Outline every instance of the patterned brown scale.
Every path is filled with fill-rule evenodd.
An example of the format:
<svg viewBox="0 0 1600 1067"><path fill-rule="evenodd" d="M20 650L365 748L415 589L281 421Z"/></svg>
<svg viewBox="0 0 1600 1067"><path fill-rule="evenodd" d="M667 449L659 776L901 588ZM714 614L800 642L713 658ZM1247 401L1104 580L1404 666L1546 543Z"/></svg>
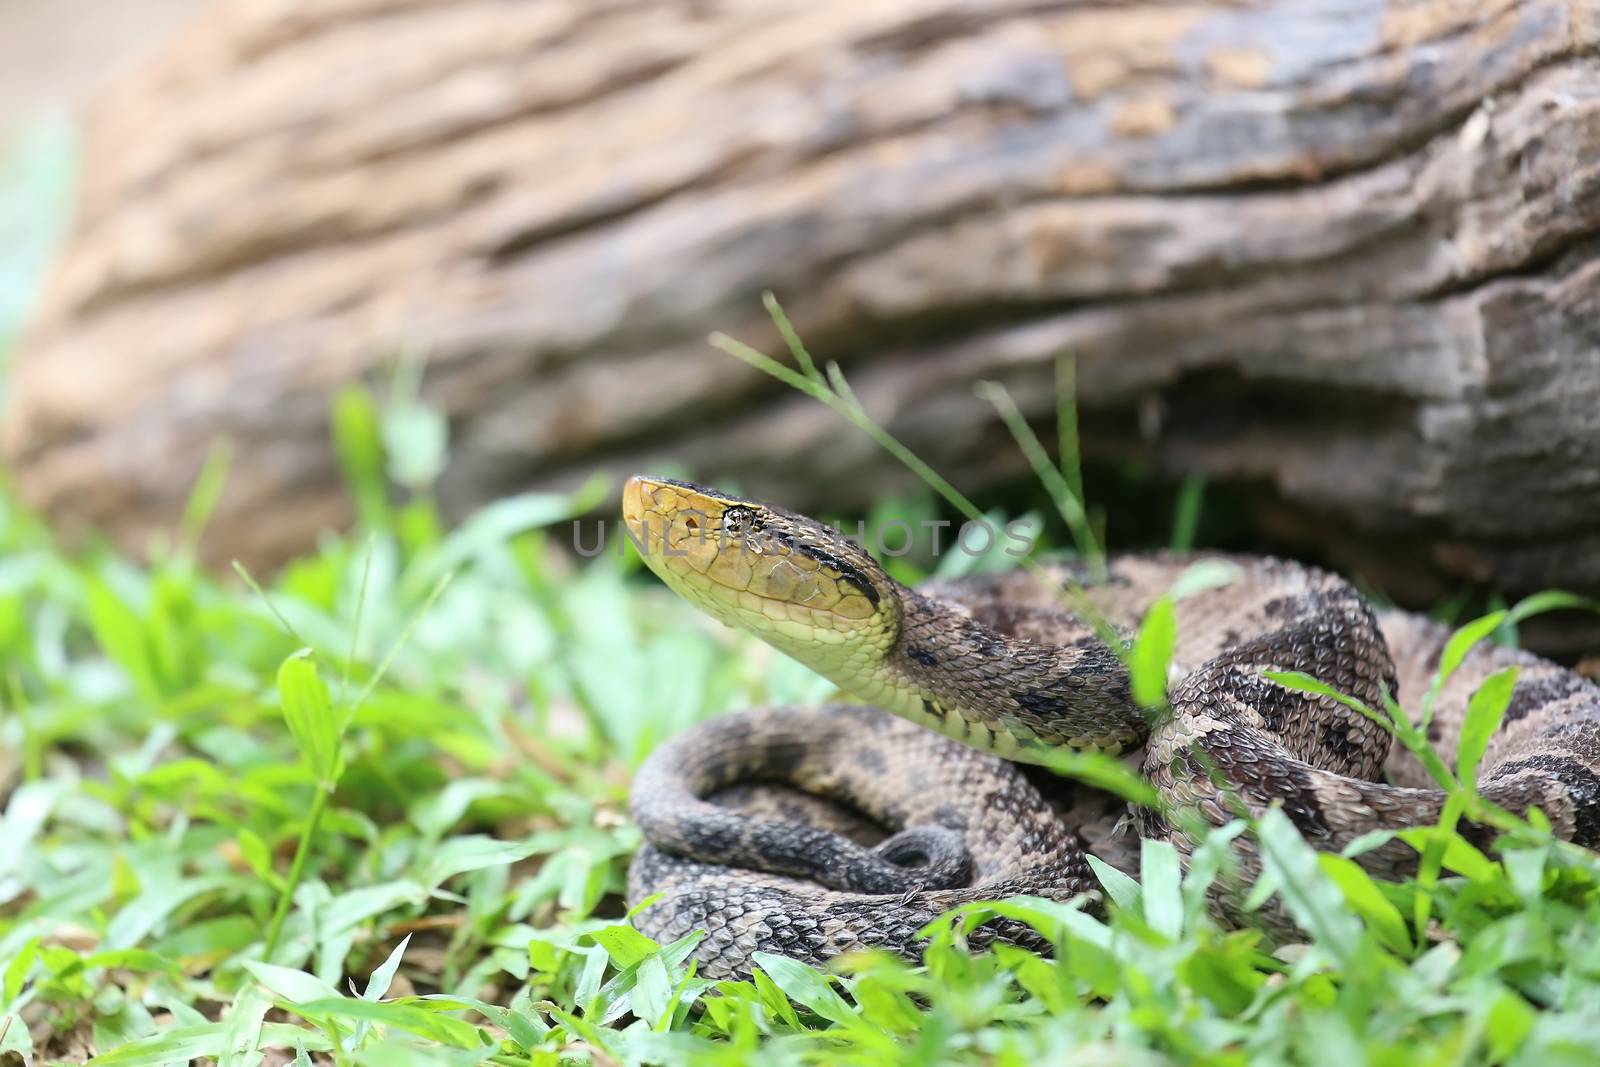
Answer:
<svg viewBox="0 0 1600 1067"><path fill-rule="evenodd" d="M648 842L629 871L630 900L662 894L637 920L658 940L707 929L697 953L705 975L747 975L755 951L779 952L817 964L857 947L878 946L917 957L920 927L957 903L1025 893L1063 900L1095 890L1086 850L1126 869L1138 841L1115 800L1010 760L1038 762L1041 747L1081 743L1125 752L1171 807L1220 826L1241 807L1256 814L1278 804L1315 847L1338 850L1370 830L1432 823L1445 802L1420 766L1377 725L1336 701L1280 687L1264 671L1302 671L1374 706L1387 688L1416 710L1438 664L1449 630L1412 614L1372 611L1342 579L1291 562L1250 557L1135 555L1115 558L1086 596L1117 633L1132 634L1150 603L1176 587L1192 586L1176 603L1178 641L1169 682L1172 716L1150 730L1130 699L1127 672L1090 626L1061 607L1057 584L1023 572L904 588L890 580L868 554L832 530L801 516L684 483L634 478L624 498L629 523L680 521L684 507L715 524L722 509L738 508L741 539L753 522L769 533L757 565L765 574L781 569L782 552L803 553L806 612L787 615L741 588L739 600L708 587L720 574L752 571L718 562L743 542L702 544L691 568L677 565L666 542L644 558L668 583L721 620L750 629L853 693L900 715L853 705L753 710L707 722L662 746L640 770L631 806ZM1514 812L1540 807L1560 836L1593 848L1600 840L1600 688L1531 654L1485 644L1472 650L1438 695L1430 740L1448 763L1453 759L1468 701L1485 677L1509 665L1520 670L1508 713L1480 763L1478 786L1488 799ZM1401 877L1416 866L1415 851L1393 840L1360 858L1376 874ZM835 578L855 593L848 625L812 609ZM1195 844L1170 820L1142 811L1138 833L1170 840L1185 855ZM1034 943L1026 928L994 922L975 937ZM1235 844L1246 877L1257 865L1247 835ZM839 627L810 642L804 626ZM1228 899L1217 899L1222 916L1239 918Z"/></svg>

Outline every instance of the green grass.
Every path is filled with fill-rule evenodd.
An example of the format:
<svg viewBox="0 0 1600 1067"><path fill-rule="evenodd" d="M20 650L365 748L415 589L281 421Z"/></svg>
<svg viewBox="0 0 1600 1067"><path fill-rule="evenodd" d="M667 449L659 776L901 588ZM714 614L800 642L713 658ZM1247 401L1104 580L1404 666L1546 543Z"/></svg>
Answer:
<svg viewBox="0 0 1600 1067"><path fill-rule="evenodd" d="M202 573L180 547L144 568L106 552L72 559L10 503L0 504L0 778L8 798L0 834L0 1049L27 1051L32 1028L41 1056L92 1047L106 1063L167 1062L220 1053L258 1031L281 1048L338 1049L342 1061L384 1063L461 1048L462 1061L556 1059L632 993L605 967L635 950L636 940L615 941L622 868L638 837L623 815L629 771L659 739L710 713L743 703L819 697L821 685L801 670L719 634L664 591L630 578L635 562L609 552L578 568L552 547L606 487L600 481L571 497L531 495L500 501L448 533L422 497L387 513L387 524L293 562L263 588ZM396 972L381 968L403 941L402 988L495 1002L476 1019L527 1043L497 1051L439 1000L377 1000ZM340 397L341 454L381 455L386 422L360 393ZM547 997L575 1012L567 1025L534 1006ZM348 995L351 977L371 998Z"/></svg>
<svg viewBox="0 0 1600 1067"><path fill-rule="evenodd" d="M1600 861L1486 808L1441 759L1436 770L1457 799L1442 825L1407 834L1425 859L1418 879L1397 885L1372 882L1350 858L1314 854L1280 814L1210 833L1184 872L1172 847L1146 842L1138 878L1100 867L1110 917L1030 899L964 909L932 926L924 966L877 955L843 961L832 975L769 957L754 982L705 982L686 963L689 941L659 947L625 923L621 875L639 836L624 815L629 772L660 739L710 714L755 702L819 700L828 687L790 662L708 623L615 553L578 563L558 546L607 486L503 500L448 530L430 500L447 441L405 376L382 404L355 388L332 399L332 426L362 526L271 575L206 574L192 562L228 458L215 456L169 546L142 564L106 551L68 554L0 492L0 1065L84 1058L103 1064L337 1062L347 1064L763 1063L1165 1063L1594 1064L1600 1021ZM1256 833L1265 869L1251 902L1276 894L1308 933L1303 943L1274 945L1254 930L1219 928L1203 906L1208 887L1230 869L1230 839ZM1055 475L1038 441L1021 441L1064 528L1088 555L1104 541L1083 504L1071 403L1063 403ZM1158 608L1127 649L1143 701L1160 714L1172 615ZM973 954L963 935L993 912L1029 922L1055 946L1049 958L1006 947ZM842 380L799 358L795 382L883 441ZM1503 852L1487 858L1453 832L1463 814L1500 820L1508 835ZM1468 766L1505 707L1503 683L1479 700L1460 755ZM1196 484L1177 503L1172 540L1191 540L1201 497ZM1082 758L1067 768L1133 793L1115 764ZM1466 627L1463 639L1486 639L1549 598ZM1387 707L1369 711L1415 745L1411 719ZM924 515L929 502L886 503L877 518ZM985 392L1014 427L1009 396Z"/></svg>

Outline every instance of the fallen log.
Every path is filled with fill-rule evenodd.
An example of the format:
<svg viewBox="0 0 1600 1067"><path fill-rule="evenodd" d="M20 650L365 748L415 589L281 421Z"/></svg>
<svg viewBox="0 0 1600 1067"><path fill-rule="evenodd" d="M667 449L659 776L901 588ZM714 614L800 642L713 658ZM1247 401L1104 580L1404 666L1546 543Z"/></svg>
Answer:
<svg viewBox="0 0 1600 1067"><path fill-rule="evenodd" d="M775 290L818 357L839 360L868 408L936 466L974 486L1020 467L974 380L1002 380L1032 417L1049 416L1056 357L1075 353L1090 453L1137 455L1236 485L1266 529L1378 568L1401 596L1422 599L1462 581L1600 589L1600 3L1559 0L1292 0L1090 3L819 0L816 4L318 0L299 4L225 4L108 94L92 120L78 221L15 367L3 441L25 496L69 532L95 528L135 546L172 525L213 439L232 437L237 459L206 544L211 555L271 563L348 517L327 433L329 391L350 379L382 377L399 352L426 356L425 397L448 413L454 450L440 492L456 513L516 487L569 484L599 465L624 471L667 455L796 505L847 508L905 482L904 474L830 414L706 345L712 329L779 351L758 296Z"/></svg>

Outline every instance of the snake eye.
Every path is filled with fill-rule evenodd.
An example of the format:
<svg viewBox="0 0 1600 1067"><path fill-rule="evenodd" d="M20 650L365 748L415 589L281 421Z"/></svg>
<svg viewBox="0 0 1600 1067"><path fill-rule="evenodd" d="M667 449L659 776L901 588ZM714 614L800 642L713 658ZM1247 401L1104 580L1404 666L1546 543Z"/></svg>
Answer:
<svg viewBox="0 0 1600 1067"><path fill-rule="evenodd" d="M761 528L760 520L751 508L736 506L727 508L723 514L721 526L724 534L731 537L736 537L756 532Z"/></svg>

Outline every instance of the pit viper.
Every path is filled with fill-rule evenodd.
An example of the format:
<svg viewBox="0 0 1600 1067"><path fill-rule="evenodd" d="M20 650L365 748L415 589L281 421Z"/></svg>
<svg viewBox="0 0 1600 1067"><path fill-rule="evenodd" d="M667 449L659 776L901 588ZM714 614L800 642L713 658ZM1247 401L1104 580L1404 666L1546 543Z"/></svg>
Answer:
<svg viewBox="0 0 1600 1067"><path fill-rule="evenodd" d="M824 676L861 703L755 709L708 720L659 746L637 773L629 807L646 840L629 869L629 894L640 929L662 941L705 930L694 952L704 976L748 976L756 952L774 952L817 965L853 949L882 948L916 958L921 929L952 906L1024 894L1065 901L1098 891L1089 852L1109 857L1138 836L1170 841L1186 858L1196 846L1194 829L1279 807L1315 848L1339 851L1371 831L1435 823L1448 798L1416 759L1371 718L1333 697L1269 679L1268 672L1301 672L1374 709L1390 694L1416 708L1446 651L1450 630L1419 615L1372 608L1345 579L1292 561L1220 554L1112 556L1098 575L1067 565L904 587L842 532L799 514L685 482L636 476L624 487L623 520L646 563L667 585L713 618L754 635ZM1429 744L1453 761L1471 695L1494 672L1517 668L1509 705L1478 766L1477 787L1484 798L1515 814L1537 806L1558 836L1593 848L1600 840L1600 688L1564 667L1498 644L1477 643L1430 700ZM1161 798L1120 818L1119 802L1031 769L1064 749L1122 754ZM1165 712L1151 716L1133 698L1125 644L1153 602L1170 594L1175 628ZM1393 838L1359 855L1363 867L1390 879L1416 869L1417 851ZM1029 926L998 919L971 932L972 942L1038 943ZM1236 846L1247 874L1257 862L1246 836ZM1079 589L1082 600L1063 607L1062 588ZM1468 823L1466 831L1489 843L1488 830Z"/></svg>

